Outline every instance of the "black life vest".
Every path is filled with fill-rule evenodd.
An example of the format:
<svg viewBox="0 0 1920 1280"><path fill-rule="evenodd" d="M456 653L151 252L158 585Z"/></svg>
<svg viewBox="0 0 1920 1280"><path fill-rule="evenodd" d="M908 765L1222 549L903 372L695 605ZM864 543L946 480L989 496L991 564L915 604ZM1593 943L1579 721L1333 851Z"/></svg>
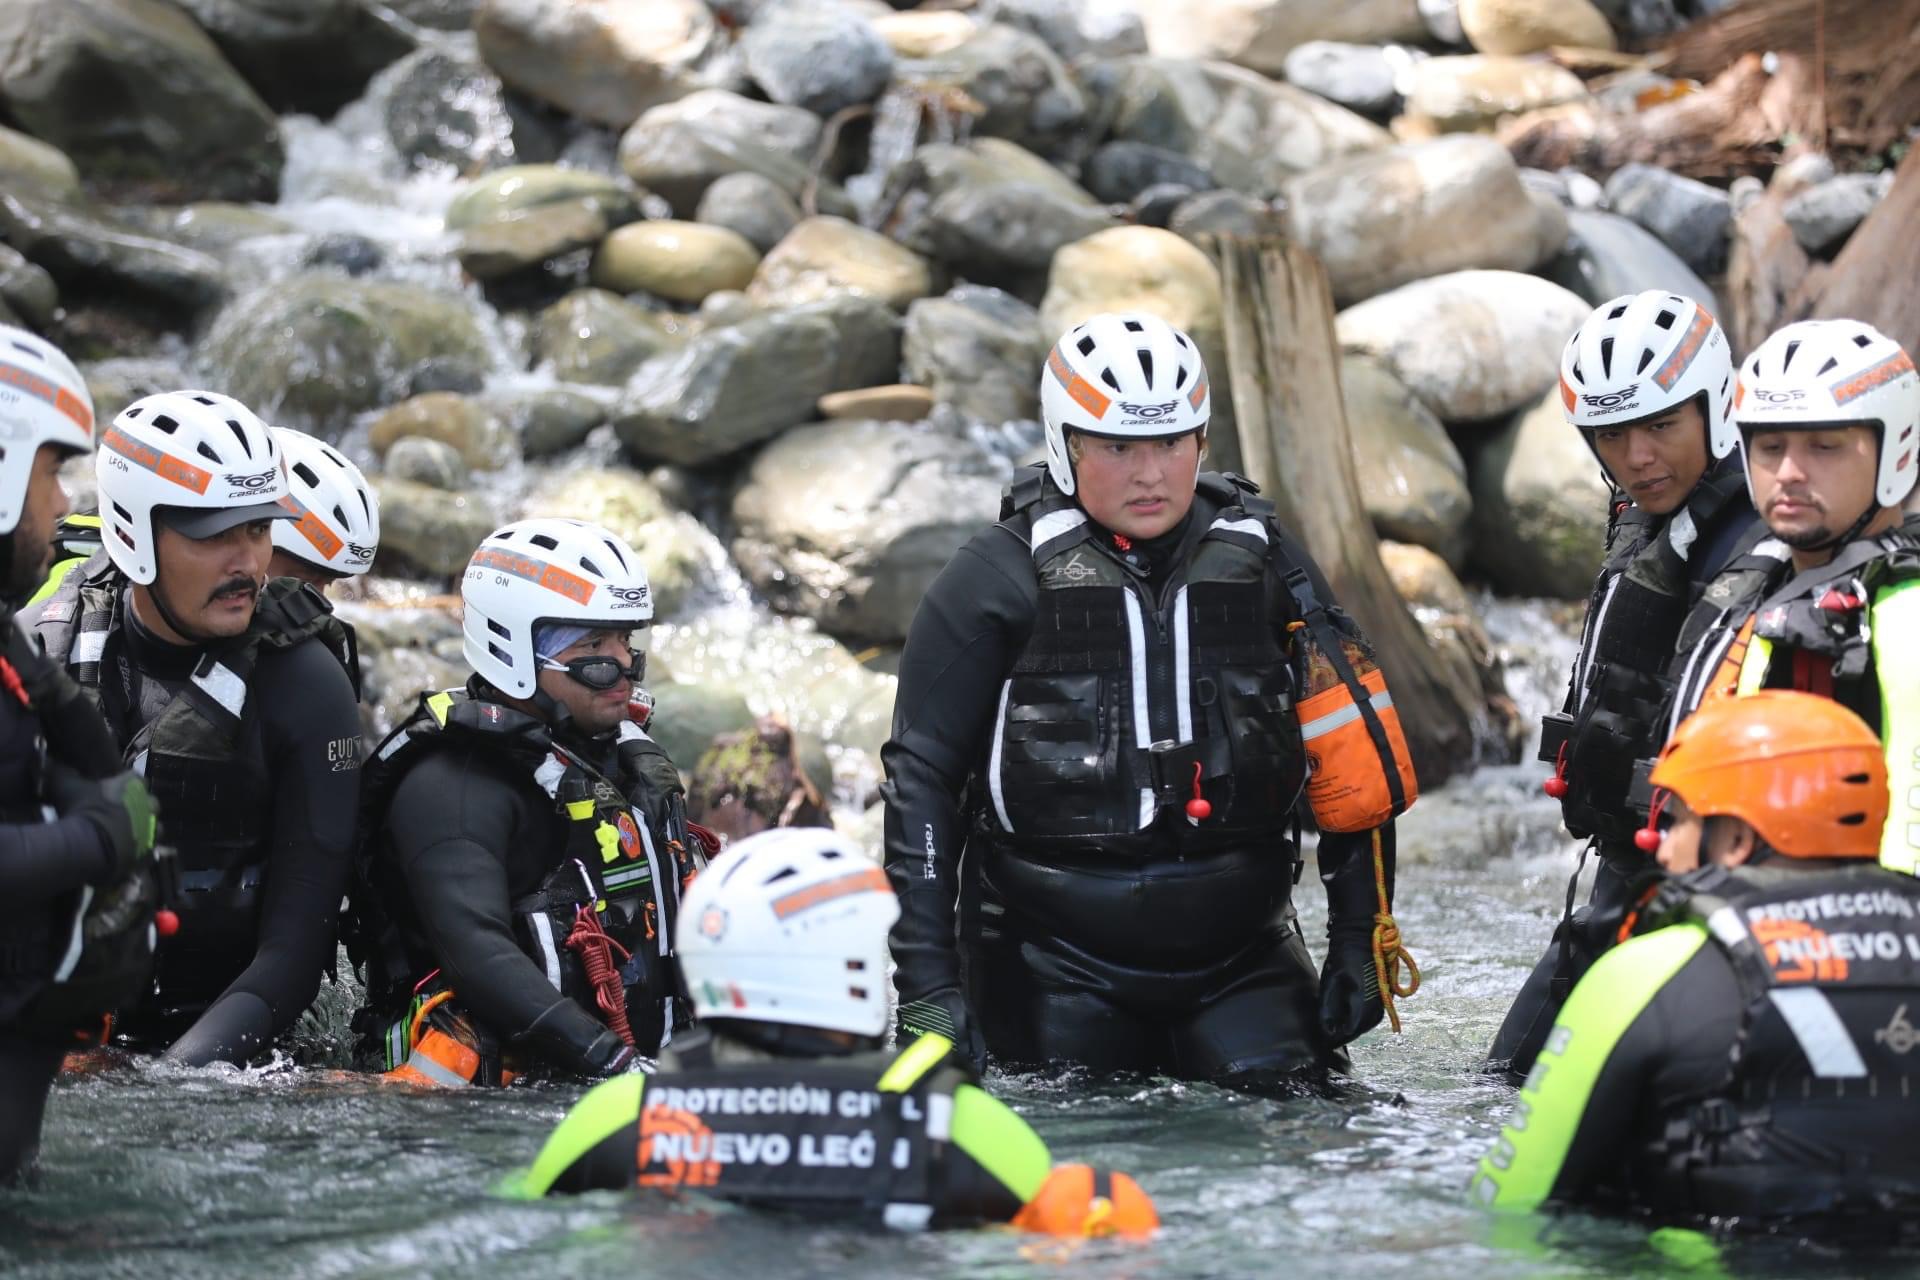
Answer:
<svg viewBox="0 0 1920 1280"><path fill-rule="evenodd" d="M933 1225L946 1207L940 1167L950 1146L954 1091L974 1078L955 1063L943 1038L924 1037L897 1056L870 1054L841 1059L720 1065L715 1059L711 1032L696 1028L648 1074L635 1122L612 1145L629 1154L633 1186L695 1190L764 1207L857 1214L893 1228L911 1230Z"/></svg>
<svg viewBox="0 0 1920 1280"><path fill-rule="evenodd" d="M1750 510L1742 471L1735 465L1709 471L1678 512L1657 517L1632 504L1617 502L1608 531L1607 554L1590 597L1579 650L1561 711L1544 719L1540 759L1553 765L1567 788L1560 800L1566 826L1575 837L1596 836L1613 845L1627 844L1640 821L1630 802L1635 762L1653 753L1671 683L1667 675L1678 649L1698 639L1711 622L1712 611L1697 607L1690 556L1712 530Z"/></svg>
<svg viewBox="0 0 1920 1280"><path fill-rule="evenodd" d="M1783 1215L1920 1205L1920 1032L1912 1020L1920 1011L1920 881L1865 863L1818 871L1769 867L1706 868L1668 883L1642 916L1642 930L1677 921L1698 921L1731 963L1742 994L1742 1022L1720 1077L1701 1080L1698 1094L1668 1103L1629 1171L1637 1195L1667 1210L1707 1215Z"/></svg>
<svg viewBox="0 0 1920 1280"><path fill-rule="evenodd" d="M591 909L608 935L630 956L620 968L630 1026L641 1053L654 1052L687 1017L670 958L683 885L705 864L701 844L689 836L679 773L663 749L632 722L622 722L618 738L619 778L608 777L556 744L544 721L483 697L484 686L466 688L423 694L417 711L382 741L365 771L350 909L341 931L351 961L365 982L369 1004L354 1023L365 1052L393 1069L408 1058L406 1033L421 1002L435 993L436 958L410 946L398 922L406 889L384 858L386 816L401 779L428 753L454 744L478 746L523 768L569 820L564 848L553 851L551 869L538 889L510 903L516 939L560 994L602 1018L581 957L566 945L581 910Z"/></svg>
<svg viewBox="0 0 1920 1280"><path fill-rule="evenodd" d="M246 633L206 647L189 680L167 706L131 736L109 711L103 677L118 681L126 581L102 552L72 573L40 610L36 628L50 659L62 665L119 734L125 763L142 774L162 816L162 839L178 851L180 935L170 940L161 960L159 988L168 1005L183 1007L217 997L254 956L264 868L271 834L273 790L265 762L240 749L253 671L262 652L288 650L313 638L327 644L345 661L340 624L316 590L292 578L271 579L263 590Z"/></svg>
<svg viewBox="0 0 1920 1280"><path fill-rule="evenodd" d="M981 820L994 843L1029 851L1091 847L1104 855L1126 857L1209 851L1275 839L1293 820L1308 772L1295 705L1297 684L1293 655L1282 637L1292 615L1277 616L1269 587L1277 534L1267 505L1232 479L1208 473L1199 479L1195 518L1206 522L1201 538L1154 599L1141 570L1123 563L1076 504L1036 474L1023 479L1007 495L1001 525L1031 547L1039 591L1033 629L1003 686L983 778ZM1185 813L1198 783L1212 816L1196 824Z"/></svg>

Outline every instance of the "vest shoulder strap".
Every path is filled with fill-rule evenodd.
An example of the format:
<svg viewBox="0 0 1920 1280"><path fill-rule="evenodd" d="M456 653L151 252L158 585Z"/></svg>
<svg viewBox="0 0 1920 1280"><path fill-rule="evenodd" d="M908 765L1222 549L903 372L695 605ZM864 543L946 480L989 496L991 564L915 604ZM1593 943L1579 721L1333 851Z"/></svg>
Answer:
<svg viewBox="0 0 1920 1280"><path fill-rule="evenodd" d="M1005 522L1035 506L1045 496L1048 478L1046 464L1037 463L1019 470L1003 492L998 520Z"/></svg>

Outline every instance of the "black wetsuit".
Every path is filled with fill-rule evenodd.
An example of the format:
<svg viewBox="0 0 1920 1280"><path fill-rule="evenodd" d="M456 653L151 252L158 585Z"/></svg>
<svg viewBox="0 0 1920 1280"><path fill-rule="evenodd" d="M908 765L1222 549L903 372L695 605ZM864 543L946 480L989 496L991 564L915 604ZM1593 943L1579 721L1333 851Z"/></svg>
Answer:
<svg viewBox="0 0 1920 1280"><path fill-rule="evenodd" d="M974 821L1003 684L1029 640L1040 597L1031 547L999 525L967 542L933 583L914 617L903 654L892 738L885 746L885 861L903 910L891 940L902 1004L959 990L964 958L966 1002L994 1059L1011 1065L1070 1060L1104 1070L1168 1071L1188 1078L1213 1078L1344 1063L1344 1054L1321 1026L1318 980L1289 901L1297 870L1289 830L1275 829L1268 839L1195 857L1155 853L1142 860L1077 855L993 857ZM1179 527L1122 553L1144 568L1154 597L1203 536L1215 511L1202 494ZM1363 833L1322 840L1322 871L1369 842ZM1274 618L1294 616L1286 588L1277 569L1268 573ZM1322 600L1333 598L1310 561L1306 568Z"/></svg>
<svg viewBox="0 0 1920 1280"><path fill-rule="evenodd" d="M312 1002L335 955L335 921L348 878L358 799L361 725L355 694L341 663L322 642L310 639L283 650L263 649L253 670L237 748L271 783L256 923L251 947L224 937L212 948L197 947L190 883L183 902L181 933L162 948L154 995L123 1014L116 1027L129 1043L139 1047L168 1046L168 1055L198 1066L217 1060L242 1064L288 1031ZM120 743L127 743L175 698L204 650L168 644L142 626L123 597L122 626L101 679L102 705ZM162 839L171 839L163 814Z"/></svg>
<svg viewBox="0 0 1920 1280"><path fill-rule="evenodd" d="M512 904L536 893L570 849L570 821L534 780L530 766L495 748L450 742L416 763L396 785L386 818L384 847L405 881L405 902L391 904L409 956L430 958L470 1014L495 1037L524 1046L579 1071L599 1071L620 1042L580 1003L565 997L515 939ZM569 735L560 741L610 777L621 776L611 741L584 744Z"/></svg>
<svg viewBox="0 0 1920 1280"><path fill-rule="evenodd" d="M29 1166L38 1144L47 1092L73 1039L56 1028L24 1025L20 1015L53 972L67 940L79 889L112 874L113 854L99 828L81 815L46 821L42 814L41 721L21 695L0 687L0 1185L10 1182ZM0 616L0 647L10 650L21 641L10 611Z"/></svg>

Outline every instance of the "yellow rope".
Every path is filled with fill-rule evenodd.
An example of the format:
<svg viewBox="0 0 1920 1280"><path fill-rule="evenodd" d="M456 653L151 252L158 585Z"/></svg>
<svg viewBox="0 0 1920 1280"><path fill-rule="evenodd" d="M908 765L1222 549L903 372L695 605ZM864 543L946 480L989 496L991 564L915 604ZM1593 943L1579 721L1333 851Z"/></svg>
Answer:
<svg viewBox="0 0 1920 1280"><path fill-rule="evenodd" d="M1387 908L1388 898L1385 880L1384 857L1380 831L1376 828L1372 833L1373 858L1376 883L1377 903L1381 909L1374 917L1372 947L1379 993L1393 1032L1401 1032L1401 1022L1394 1002L1396 997L1409 998L1419 990L1421 978L1417 962L1402 943L1396 921ZM1404 965L1405 977L1400 976Z"/></svg>

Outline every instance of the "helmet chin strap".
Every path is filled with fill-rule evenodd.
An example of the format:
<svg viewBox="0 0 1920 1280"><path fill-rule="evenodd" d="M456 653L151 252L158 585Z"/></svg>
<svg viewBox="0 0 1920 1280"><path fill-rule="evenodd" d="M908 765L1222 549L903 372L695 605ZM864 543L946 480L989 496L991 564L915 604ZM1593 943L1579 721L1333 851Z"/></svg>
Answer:
<svg viewBox="0 0 1920 1280"><path fill-rule="evenodd" d="M1876 497L1844 532L1822 542L1795 549L1809 551L1827 551L1836 549L1852 541L1885 509L1878 501Z"/></svg>
<svg viewBox="0 0 1920 1280"><path fill-rule="evenodd" d="M148 585L147 595L164 623L191 646L201 646L215 642L221 637L196 632L190 628L174 613L165 600L157 574L154 581Z"/></svg>

